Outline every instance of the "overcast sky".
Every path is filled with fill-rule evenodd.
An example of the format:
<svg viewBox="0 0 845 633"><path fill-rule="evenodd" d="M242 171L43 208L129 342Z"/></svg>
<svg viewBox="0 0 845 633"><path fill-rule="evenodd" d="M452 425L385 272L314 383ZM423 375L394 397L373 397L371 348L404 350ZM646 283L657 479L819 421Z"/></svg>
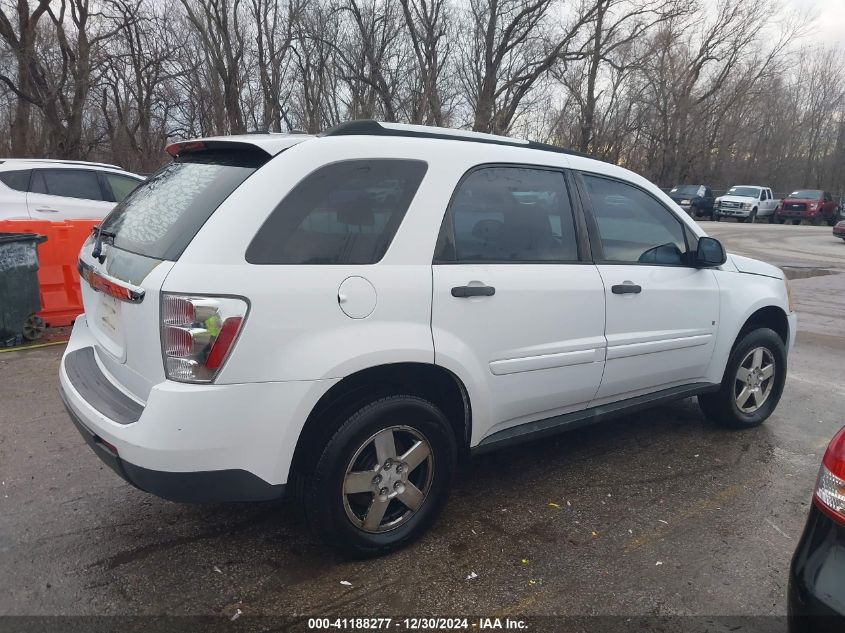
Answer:
<svg viewBox="0 0 845 633"><path fill-rule="evenodd" d="M786 5L802 11L808 10L814 13L817 17L812 26L813 30L813 37L817 37L828 43L838 43L843 49L845 55L845 0L785 0Z"/></svg>

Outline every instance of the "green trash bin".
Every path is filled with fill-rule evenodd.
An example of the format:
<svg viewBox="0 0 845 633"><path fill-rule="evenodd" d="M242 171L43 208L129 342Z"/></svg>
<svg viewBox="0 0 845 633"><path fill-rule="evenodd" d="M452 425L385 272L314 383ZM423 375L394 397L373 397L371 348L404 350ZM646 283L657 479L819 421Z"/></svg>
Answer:
<svg viewBox="0 0 845 633"><path fill-rule="evenodd" d="M37 273L39 268L38 260L37 245L46 241L47 237L42 235L22 233L0 233L0 344L21 337L29 341L39 339L44 333L44 321L36 314L41 308L39 285Z"/></svg>

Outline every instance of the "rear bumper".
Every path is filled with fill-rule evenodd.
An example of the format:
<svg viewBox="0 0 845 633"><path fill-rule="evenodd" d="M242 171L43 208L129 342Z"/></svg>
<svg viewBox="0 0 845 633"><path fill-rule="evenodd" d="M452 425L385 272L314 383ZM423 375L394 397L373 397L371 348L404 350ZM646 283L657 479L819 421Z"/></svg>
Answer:
<svg viewBox="0 0 845 633"><path fill-rule="evenodd" d="M99 458L124 479L139 488L165 498L178 501L250 501L277 498L283 495L295 447L304 423L315 404L336 380L196 385L165 381L153 386L145 403L131 398L98 359L98 351L84 316L78 319L60 367L60 391L66 407L75 425ZM80 370L80 360L89 363Z"/></svg>
<svg viewBox="0 0 845 633"><path fill-rule="evenodd" d="M813 503L804 531L794 554L790 568L787 606L790 633L813 633L840 632L845 630L845 552L845 528L824 515Z"/></svg>
<svg viewBox="0 0 845 633"><path fill-rule="evenodd" d="M104 443L102 439L85 426L80 418L67 402L64 392L61 392L68 414L85 441L98 457L117 474L126 481L141 490L172 501L191 502L258 501L276 499L284 496L286 485L273 485L244 470L200 471L194 472L172 472L152 470L133 464L122 459L116 451Z"/></svg>

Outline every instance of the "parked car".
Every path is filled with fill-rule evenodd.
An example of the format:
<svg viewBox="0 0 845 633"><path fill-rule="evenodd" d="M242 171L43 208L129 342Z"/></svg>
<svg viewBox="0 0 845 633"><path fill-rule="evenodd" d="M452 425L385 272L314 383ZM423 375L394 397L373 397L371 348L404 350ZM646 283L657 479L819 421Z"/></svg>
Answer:
<svg viewBox="0 0 845 633"><path fill-rule="evenodd" d="M360 121L340 125L321 135L248 135L187 141L167 148L175 158L114 210L79 255L85 316L77 319L60 367L60 389L71 417L94 451L123 478L146 491L177 501L260 500L295 492L316 535L355 555L384 553L420 535L443 506L460 456L506 446L662 402L696 395L705 415L724 427L749 428L760 424L776 409L786 377L786 356L795 338L796 318L782 270L750 258L730 256L656 186L628 170L544 144L446 129Z"/></svg>
<svg viewBox="0 0 845 633"><path fill-rule="evenodd" d="M705 216L712 219L714 204L714 197L711 189L704 185L679 185L670 190L669 195L683 210L693 217L700 217Z"/></svg>
<svg viewBox="0 0 845 633"><path fill-rule="evenodd" d="M775 199L770 188L757 186L738 185L730 188L725 195L718 197L715 202L714 219L719 222L722 217L735 217L739 223L749 221L755 222L757 218L767 218L770 222L780 201Z"/></svg>
<svg viewBox="0 0 845 633"><path fill-rule="evenodd" d="M828 446L824 455L806 524L791 562L788 591L789 633L831 633L845 631L845 522L845 427L837 433Z"/></svg>
<svg viewBox="0 0 845 633"><path fill-rule="evenodd" d="M833 228L833 235L841 238L845 241L845 219L836 223Z"/></svg>
<svg viewBox="0 0 845 633"><path fill-rule="evenodd" d="M836 223L838 209L836 202L830 193L822 190L797 190L786 196L778 207L775 217L776 222L781 224L790 219L794 225L800 224L802 220L806 220L815 225L820 225L823 221L832 226Z"/></svg>
<svg viewBox="0 0 845 633"><path fill-rule="evenodd" d="M120 202L144 180L141 176L128 172L114 165L77 161L65 161L34 159L0 159L0 220L17 219L26 219L60 221L75 219L102 219L116 204Z"/></svg>

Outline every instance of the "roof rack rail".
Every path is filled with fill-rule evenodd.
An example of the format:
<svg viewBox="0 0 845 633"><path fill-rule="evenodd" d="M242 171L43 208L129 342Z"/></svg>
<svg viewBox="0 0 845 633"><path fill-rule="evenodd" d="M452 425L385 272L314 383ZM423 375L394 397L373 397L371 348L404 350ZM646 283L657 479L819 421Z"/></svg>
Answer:
<svg viewBox="0 0 845 633"><path fill-rule="evenodd" d="M366 135L371 136L382 136L405 137L451 140L520 147L588 158L593 158L584 153L559 147L554 145L520 139L514 139L502 136L442 128L417 125L383 124L377 121L369 119L364 119L341 123L317 135L321 137Z"/></svg>
<svg viewBox="0 0 845 633"><path fill-rule="evenodd" d="M93 166L104 167L124 171L125 169L117 165L105 163L88 161L65 159L49 159L25 157L23 158L11 158L8 157L0 159L0 163L7 161L21 161L42 163L55 164L67 164Z"/></svg>

